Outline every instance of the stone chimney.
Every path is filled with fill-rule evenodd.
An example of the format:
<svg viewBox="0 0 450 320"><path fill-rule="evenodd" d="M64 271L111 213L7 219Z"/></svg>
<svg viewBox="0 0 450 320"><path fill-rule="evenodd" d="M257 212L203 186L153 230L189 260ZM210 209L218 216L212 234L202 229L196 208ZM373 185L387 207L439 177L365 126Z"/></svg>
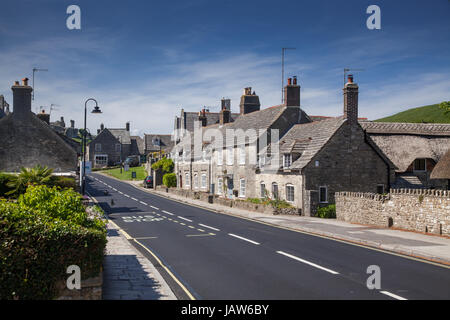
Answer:
<svg viewBox="0 0 450 320"><path fill-rule="evenodd" d="M221 101L221 110L219 114L219 121L220 125L222 125L231 122L231 106L230 99L224 99L224 97Z"/></svg>
<svg viewBox="0 0 450 320"><path fill-rule="evenodd" d="M240 104L240 115L245 114L260 110L260 104L259 97L254 93L256 92L251 92L252 87L248 87L244 89L244 93L241 97Z"/></svg>
<svg viewBox="0 0 450 320"><path fill-rule="evenodd" d="M71 126L71 128L75 128L75 121L74 120L70 120Z"/></svg>
<svg viewBox="0 0 450 320"><path fill-rule="evenodd" d="M104 125L102 122L100 126L100 131L103 131L104 129Z"/></svg>
<svg viewBox="0 0 450 320"><path fill-rule="evenodd" d="M17 119L25 119L31 116L31 92L34 90L28 84L28 78L24 78L22 81L22 85L19 84L19 81L15 81L14 85L11 88L13 92L13 117Z"/></svg>
<svg viewBox="0 0 450 320"><path fill-rule="evenodd" d="M204 108L199 112L198 117L198 121L201 122L202 127L205 127L207 124L206 109Z"/></svg>
<svg viewBox="0 0 450 320"><path fill-rule="evenodd" d="M285 86L284 91L284 102L285 106L291 107L299 107L300 105L300 87L297 83L297 78L295 75L292 80L292 78L288 78L288 84Z"/></svg>
<svg viewBox="0 0 450 320"><path fill-rule="evenodd" d="M348 79L343 89L344 101L344 116L347 120L350 125L354 125L358 123L358 85L353 82L353 75L348 75Z"/></svg>
<svg viewBox="0 0 450 320"><path fill-rule="evenodd" d="M126 131L130 131L130 122L126 122Z"/></svg>
<svg viewBox="0 0 450 320"><path fill-rule="evenodd" d="M62 115L60 119L61 127L65 128L66 126L64 119L64 118Z"/></svg>
<svg viewBox="0 0 450 320"><path fill-rule="evenodd" d="M45 122L49 125L50 123L50 115L45 113L45 110L42 110L41 112L37 114L37 117L41 120Z"/></svg>

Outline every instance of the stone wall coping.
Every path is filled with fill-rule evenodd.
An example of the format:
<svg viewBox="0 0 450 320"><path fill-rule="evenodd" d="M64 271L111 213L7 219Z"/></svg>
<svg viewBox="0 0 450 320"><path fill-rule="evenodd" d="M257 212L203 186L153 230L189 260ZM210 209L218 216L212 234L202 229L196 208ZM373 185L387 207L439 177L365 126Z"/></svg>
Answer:
<svg viewBox="0 0 450 320"><path fill-rule="evenodd" d="M348 197L365 198L380 201L384 201L389 199L393 195L420 195L438 197L446 198L450 198L450 190L428 189L401 189L391 189L389 194L377 194L373 193L353 192L346 192L348 191L340 192L336 192L334 197Z"/></svg>

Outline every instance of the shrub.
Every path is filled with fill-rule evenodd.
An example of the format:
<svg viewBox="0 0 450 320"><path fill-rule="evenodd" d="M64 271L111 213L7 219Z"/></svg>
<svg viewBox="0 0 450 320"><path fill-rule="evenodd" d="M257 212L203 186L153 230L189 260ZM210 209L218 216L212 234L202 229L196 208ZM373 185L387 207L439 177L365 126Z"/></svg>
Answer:
<svg viewBox="0 0 450 320"><path fill-rule="evenodd" d="M4 197L7 195L5 194L9 192L13 189L10 187L8 187L8 184L13 176L14 175L4 173L0 173L0 197Z"/></svg>
<svg viewBox="0 0 450 320"><path fill-rule="evenodd" d="M12 190L6 193L8 195L17 196L25 192L28 185L35 184L49 184L53 170L47 167L43 167L37 164L34 168L26 168L22 167L21 172L17 175L13 175L9 180L7 184Z"/></svg>
<svg viewBox="0 0 450 320"><path fill-rule="evenodd" d="M334 204L332 204L325 207L319 207L317 213L318 217L323 218L336 218L336 205Z"/></svg>
<svg viewBox="0 0 450 320"><path fill-rule="evenodd" d="M78 186L74 177L60 176L52 176L50 179L49 183L47 185L51 187L54 186L62 188L70 188L76 190Z"/></svg>
<svg viewBox="0 0 450 320"><path fill-rule="evenodd" d="M177 183L177 178L175 173L165 173L163 177L163 183L166 187L170 188L171 187L176 187Z"/></svg>
<svg viewBox="0 0 450 320"><path fill-rule="evenodd" d="M162 158L162 159L156 162L151 166L153 170L155 170L162 169L163 173L172 173L174 168L174 164L172 159L166 158Z"/></svg>
<svg viewBox="0 0 450 320"><path fill-rule="evenodd" d="M67 278L66 270L69 265L76 265L80 267L82 280L97 275L101 269L106 241L106 230L102 221L96 218L89 220L86 216L82 217L81 210L84 211L84 207L80 205L82 199L69 189L63 191L43 186L29 186L27 192L16 202L0 202L0 299L54 299L58 293L57 284ZM60 202L54 198L61 196L61 192L64 199ZM48 200L48 204L42 203Z"/></svg>

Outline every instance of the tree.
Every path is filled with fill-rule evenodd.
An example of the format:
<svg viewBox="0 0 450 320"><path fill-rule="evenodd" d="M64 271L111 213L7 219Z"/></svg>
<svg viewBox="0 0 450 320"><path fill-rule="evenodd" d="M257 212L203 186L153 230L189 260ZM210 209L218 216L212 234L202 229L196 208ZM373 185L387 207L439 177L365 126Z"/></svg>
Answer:
<svg viewBox="0 0 450 320"><path fill-rule="evenodd" d="M17 175L12 176L7 184L8 187L13 188L12 190L6 193L8 195L25 193L26 189L29 185L46 185L50 183L53 170L47 167L43 167L37 164L34 168L26 168L22 167L21 172Z"/></svg>
<svg viewBox="0 0 450 320"><path fill-rule="evenodd" d="M170 188L171 187L176 187L177 183L176 173L165 173L163 177L163 183L166 187Z"/></svg>
<svg viewBox="0 0 450 320"><path fill-rule="evenodd" d="M158 161L152 165L152 169L155 170L162 169L163 173L172 173L174 168L174 164L172 159L166 158L162 158L162 159Z"/></svg>
<svg viewBox="0 0 450 320"><path fill-rule="evenodd" d="M450 101L444 101L439 104L439 106L442 110L443 109L445 114L446 114L450 113Z"/></svg>

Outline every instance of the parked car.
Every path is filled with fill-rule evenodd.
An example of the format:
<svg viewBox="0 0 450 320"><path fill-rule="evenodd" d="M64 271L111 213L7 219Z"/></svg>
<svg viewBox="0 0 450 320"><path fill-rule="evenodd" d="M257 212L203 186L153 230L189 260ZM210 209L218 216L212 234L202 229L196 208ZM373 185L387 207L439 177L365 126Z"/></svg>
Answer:
<svg viewBox="0 0 450 320"><path fill-rule="evenodd" d="M128 156L124 162L124 164L128 164L130 168L131 167L134 167L139 166L140 162L140 157L138 156Z"/></svg>
<svg viewBox="0 0 450 320"><path fill-rule="evenodd" d="M144 180L144 182L143 183L145 188L152 188L153 186L153 177L151 176L147 176Z"/></svg>

